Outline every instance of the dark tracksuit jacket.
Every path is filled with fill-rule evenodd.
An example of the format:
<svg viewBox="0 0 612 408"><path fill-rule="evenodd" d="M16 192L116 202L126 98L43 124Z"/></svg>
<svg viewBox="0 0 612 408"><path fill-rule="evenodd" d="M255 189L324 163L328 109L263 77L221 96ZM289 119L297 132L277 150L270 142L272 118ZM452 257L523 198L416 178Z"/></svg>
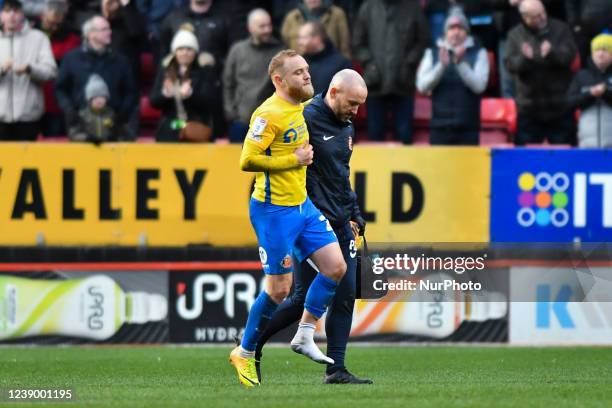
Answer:
<svg viewBox="0 0 612 408"><path fill-rule="evenodd" d="M314 162L308 167L306 181L308 194L313 203L329 221L338 239L348 270L338 286L332 303L329 307L326 319L326 332L328 341L327 354L336 362L327 368L328 373L344 366L344 360L347 343L351 327L356 288L357 261L354 237L349 222L360 215L355 193L351 189L349 164L352 153L352 145L354 134L354 128L352 122L340 122L324 100L324 94L319 94L303 109L309 133L309 140L314 150ZM310 285L317 273L305 261L295 275L294 302L303 300Z"/></svg>

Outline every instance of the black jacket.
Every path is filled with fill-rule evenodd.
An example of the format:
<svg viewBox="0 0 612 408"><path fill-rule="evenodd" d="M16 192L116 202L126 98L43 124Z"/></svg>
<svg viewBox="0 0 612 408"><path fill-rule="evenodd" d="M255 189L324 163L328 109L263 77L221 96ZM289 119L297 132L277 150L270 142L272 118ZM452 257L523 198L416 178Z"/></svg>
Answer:
<svg viewBox="0 0 612 408"><path fill-rule="evenodd" d="M318 94L313 98L312 102L305 107L304 114L309 133L309 139L314 151L314 160L307 170L307 178L306 182L308 194L315 205L329 221L334 229L342 227L350 220L355 220L361 217L355 194L351 189L349 164L352 153L352 146L354 134L354 128L351 122L341 122L325 102L323 94Z"/></svg>
<svg viewBox="0 0 612 408"><path fill-rule="evenodd" d="M91 74L95 73L101 76L107 84L110 94L109 105L118 115L118 121L125 124L138 106L137 90L134 84L131 67L126 57L108 50L100 55L90 50L85 44L69 52L63 58L55 84L55 92L59 105L66 114L75 118L79 110L87 105L84 93L85 86Z"/></svg>
<svg viewBox="0 0 612 408"><path fill-rule="evenodd" d="M315 94L321 93L326 91L334 75L340 70L352 68L352 64L348 59L338 52L331 42L327 40L325 49L315 54L306 54L304 57L309 65L309 70Z"/></svg>
<svg viewBox="0 0 612 408"><path fill-rule="evenodd" d="M529 29L525 24L520 24L509 32L504 60L508 71L515 75L517 90L516 100L519 113L528 116L544 121L554 120L567 113L566 94L572 78L571 66L577 52L573 37L568 25L550 17L547 29L543 32L537 33ZM528 59L520 52L523 41L529 43L534 51L534 59ZM550 52L545 58L540 55L540 46L546 39L552 44Z"/></svg>
<svg viewBox="0 0 612 408"><path fill-rule="evenodd" d="M412 95L414 90L416 70L424 51L430 43L430 34L427 20L418 1L382 0L367 0L362 4L355 22L352 38L353 53L354 57L361 65L364 71L363 75L368 87L369 94L373 96L390 95Z"/></svg>
<svg viewBox="0 0 612 408"><path fill-rule="evenodd" d="M220 90L220 86L213 67L209 66L201 66L195 60L188 74L193 91L189 97L183 100L183 104L186 112L188 121L197 121L208 125L212 125L211 120L212 110L219 96ZM163 84L166 77L166 71L162 65L158 70L155 82L151 90L150 99L152 106L162 111L162 117L159 123L156 135L156 140L160 142L174 142L179 141L179 131L172 129L171 124L177 117L177 109L175 99L166 97L162 92Z"/></svg>

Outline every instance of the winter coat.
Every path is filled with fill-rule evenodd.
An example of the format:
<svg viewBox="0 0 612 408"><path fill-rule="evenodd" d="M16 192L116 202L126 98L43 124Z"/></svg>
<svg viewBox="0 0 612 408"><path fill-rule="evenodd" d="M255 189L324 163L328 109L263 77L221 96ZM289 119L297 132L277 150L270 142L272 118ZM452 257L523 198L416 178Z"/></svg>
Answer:
<svg viewBox="0 0 612 408"><path fill-rule="evenodd" d="M268 74L268 66L272 57L285 47L278 40L274 40L269 43L256 45L250 38L235 43L228 55L224 69L223 78L223 100L226 119L230 121L237 121L248 124L252 113L258 106L274 92L274 88Z"/></svg>
<svg viewBox="0 0 612 408"><path fill-rule="evenodd" d="M25 64L29 64L30 72L19 75L12 71L0 74L0 122L8 123L19 122L29 122L38 121L44 112L43 82L54 79L57 74L57 67L52 52L49 40L45 34L38 30L31 28L26 21L20 31L9 35L0 30L0 67L9 58L13 59L13 67L18 67Z"/></svg>
<svg viewBox="0 0 612 408"><path fill-rule="evenodd" d="M183 103L187 116L187 121L197 121L212 127L211 118L211 113L218 100L220 91L220 86L219 82L216 78L216 73L214 67L208 66L200 66L196 59L188 72L188 77L191 81L192 93L189 97L183 99ZM174 97L166 97L162 92L163 86L167 73L166 67L162 64L158 71L150 96L151 105L156 108L162 110L162 116L156 134L156 140L162 142L175 142L179 141L179 130L172 129L172 122L178 118L176 102Z"/></svg>
<svg viewBox="0 0 612 408"><path fill-rule="evenodd" d="M568 94L569 107L581 110L578 131L579 145L582 147L612 147L612 65L604 72L600 71L590 59L588 67L578 72L571 84ZM590 94L590 87L601 83L606 83L606 91L601 97L596 98Z"/></svg>
<svg viewBox="0 0 612 408"><path fill-rule="evenodd" d="M82 46L71 51L65 56L60 66L59 74L55 84L56 97L61 108L68 115L68 119L74 119L80 108L87 105L84 94L85 86L91 74L96 73L102 77L108 86L110 93L109 105L117 114L117 120L121 123L126 123L135 109L137 109L138 102L137 93L132 76L132 70L127 58L110 50L98 53L91 49L84 43Z"/></svg>
<svg viewBox="0 0 612 408"><path fill-rule="evenodd" d="M129 134L129 130L127 126L123 126L117 123L115 115L111 108L106 107L101 111L97 112L88 107L79 111L79 115L77 123L69 128L69 137L71 141L76 141L91 142L96 144L104 142L123 140L134 140Z"/></svg>
<svg viewBox="0 0 612 408"><path fill-rule="evenodd" d="M324 8L321 13L319 20L325 28L326 33L329 39L340 53L347 58L351 59L351 43L348 23L346 15L340 7L331 5ZM282 39L289 48L297 49L298 45L298 33L300 28L307 20L305 6L301 6L289 12L284 19L281 30Z"/></svg>
<svg viewBox="0 0 612 408"><path fill-rule="evenodd" d="M411 95L414 91L415 75L418 64L424 51L430 43L430 37L427 20L418 1L384 0L367 0L360 8L353 32L353 54L364 70L364 76L370 95Z"/></svg>
<svg viewBox="0 0 612 408"><path fill-rule="evenodd" d="M571 65L577 53L572 34L568 25L558 20L550 18L546 29L542 32L537 33L527 28L524 24L520 24L509 32L504 61L509 72L514 75L517 88L516 100L519 113L543 121L555 120L567 113L566 94L572 78ZM523 42L530 44L534 51L534 59L528 59L520 52ZM540 55L540 46L546 39L552 44L550 52L545 58Z"/></svg>

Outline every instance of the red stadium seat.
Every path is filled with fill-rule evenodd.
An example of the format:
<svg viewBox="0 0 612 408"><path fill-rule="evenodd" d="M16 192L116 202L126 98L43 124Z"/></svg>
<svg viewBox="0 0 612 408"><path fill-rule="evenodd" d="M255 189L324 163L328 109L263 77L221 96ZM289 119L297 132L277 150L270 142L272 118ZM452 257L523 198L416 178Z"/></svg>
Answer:
<svg viewBox="0 0 612 408"><path fill-rule="evenodd" d="M431 117L432 117L432 103L431 98L424 96L420 94L416 94L414 102L414 120L413 127L416 129L429 129Z"/></svg>
<svg viewBox="0 0 612 408"><path fill-rule="evenodd" d="M158 122L161 117L161 112L151 106L149 98L147 95L142 95L140 102L140 113L141 125L149 127L156 127Z"/></svg>
<svg viewBox="0 0 612 408"><path fill-rule="evenodd" d="M500 130L505 131L508 136L515 134L517 126L517 115L515 103L513 99L497 98L483 98L481 102L481 130Z"/></svg>
<svg viewBox="0 0 612 408"><path fill-rule="evenodd" d="M571 68L572 73L577 73L581 68L581 60L580 55L581 54L577 53L572 63Z"/></svg>
<svg viewBox="0 0 612 408"><path fill-rule="evenodd" d="M152 53L142 53L140 56L140 77L141 89L148 91L153 84L155 78L155 74L156 68L154 64L153 55Z"/></svg>

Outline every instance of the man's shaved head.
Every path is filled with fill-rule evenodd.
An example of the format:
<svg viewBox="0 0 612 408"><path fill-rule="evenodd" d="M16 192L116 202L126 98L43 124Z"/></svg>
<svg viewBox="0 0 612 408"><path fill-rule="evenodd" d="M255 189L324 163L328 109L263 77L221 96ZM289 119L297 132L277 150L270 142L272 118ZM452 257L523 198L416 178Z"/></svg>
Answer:
<svg viewBox="0 0 612 408"><path fill-rule="evenodd" d="M345 89L352 88L360 88L367 92L367 87L363 78L359 73L352 69L343 69L335 74L332 79L330 83L330 88L334 87L339 88Z"/></svg>
<svg viewBox="0 0 612 408"><path fill-rule="evenodd" d="M358 108L366 101L368 91L365 82L359 73L351 69L345 69L336 73L332 79L325 98L326 102L339 120L348 121L352 119L356 116Z"/></svg>
<svg viewBox="0 0 612 408"><path fill-rule="evenodd" d="M540 0L522 0L519 6L519 11L524 22L530 29L536 30L540 30L546 27L548 20L547 13L545 8L543 4Z"/></svg>
<svg viewBox="0 0 612 408"><path fill-rule="evenodd" d="M539 0L522 0L519 6L519 11L521 14L526 13L535 13L540 12L545 10L543 3Z"/></svg>

